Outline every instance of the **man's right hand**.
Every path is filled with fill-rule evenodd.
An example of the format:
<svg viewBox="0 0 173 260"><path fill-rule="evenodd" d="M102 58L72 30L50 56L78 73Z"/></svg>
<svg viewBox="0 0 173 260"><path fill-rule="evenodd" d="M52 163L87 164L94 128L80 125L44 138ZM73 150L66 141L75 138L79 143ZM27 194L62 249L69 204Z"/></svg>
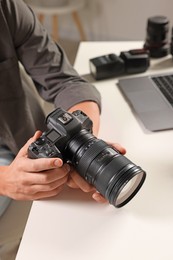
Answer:
<svg viewBox="0 0 173 260"><path fill-rule="evenodd" d="M31 143L38 139L42 132L37 131L33 137L23 146L12 163L8 166L0 166L0 195L7 196L16 200L34 200L51 197L56 195L62 190L64 185L67 181L70 169L69 165L63 163L61 159L57 158L50 158L31 159L27 157L28 152L28 148Z"/></svg>

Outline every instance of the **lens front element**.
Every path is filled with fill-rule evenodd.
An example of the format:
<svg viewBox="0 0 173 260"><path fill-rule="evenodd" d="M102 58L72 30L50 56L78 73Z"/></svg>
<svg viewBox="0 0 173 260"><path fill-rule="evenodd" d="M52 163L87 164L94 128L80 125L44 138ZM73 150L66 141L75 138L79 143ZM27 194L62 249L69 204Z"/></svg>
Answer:
<svg viewBox="0 0 173 260"><path fill-rule="evenodd" d="M136 174L135 175L135 170L133 167L133 171L132 175L129 176L130 178L124 182L119 190L119 195L117 192L117 196L114 192L114 190L112 190L112 204L114 204L116 208L117 207L121 207L130 201L135 195L139 190L143 183L145 179L146 175L144 171L138 167L135 166L136 170ZM126 178L128 174L129 173L126 173Z"/></svg>

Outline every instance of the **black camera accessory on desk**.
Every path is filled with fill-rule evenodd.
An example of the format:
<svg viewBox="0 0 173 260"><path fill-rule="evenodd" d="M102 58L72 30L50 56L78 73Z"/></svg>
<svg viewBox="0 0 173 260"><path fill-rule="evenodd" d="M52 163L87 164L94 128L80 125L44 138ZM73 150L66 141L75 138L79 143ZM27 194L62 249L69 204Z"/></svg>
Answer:
<svg viewBox="0 0 173 260"><path fill-rule="evenodd" d="M48 115L46 119L46 123L49 130L43 133L42 136L29 146L28 153L29 158L44 158L60 157L65 162L71 163L75 167L77 171L86 181L94 186L110 203L116 207L122 207L134 197L141 187L146 177L146 173L138 166L137 166L114 148L102 140L95 137L92 133L92 122L89 117L79 110L72 113L72 114L60 108L58 108Z"/></svg>
<svg viewBox="0 0 173 260"><path fill-rule="evenodd" d="M150 64L149 55L147 50L141 49L136 49L132 50L126 51L121 52L119 56L116 55L112 53L110 54L97 57L90 59L89 62L90 71L93 77L97 80L99 80L113 77L120 76L126 74L140 73L145 72L148 68Z"/></svg>
<svg viewBox="0 0 173 260"><path fill-rule="evenodd" d="M148 17L146 33L146 38L144 46L145 49L149 51L150 55L150 57L156 58L160 58L168 55L170 50L170 46L168 38L169 26L169 21L167 17L163 16L154 16L149 18Z"/></svg>

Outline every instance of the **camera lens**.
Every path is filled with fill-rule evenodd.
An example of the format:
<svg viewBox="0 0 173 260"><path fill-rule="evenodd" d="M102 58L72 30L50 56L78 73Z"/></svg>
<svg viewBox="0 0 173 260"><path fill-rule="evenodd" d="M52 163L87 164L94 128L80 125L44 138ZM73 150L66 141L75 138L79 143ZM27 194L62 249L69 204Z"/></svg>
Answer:
<svg viewBox="0 0 173 260"><path fill-rule="evenodd" d="M139 190L145 180L146 174L139 166L137 166L124 156L120 154L117 150L110 146L102 140L98 139L90 133L84 129L79 133L71 140L69 142L66 149L66 156L72 163L75 167L78 172L86 181L95 186L95 187L110 203L116 207L121 207L131 200Z"/></svg>
<svg viewBox="0 0 173 260"><path fill-rule="evenodd" d="M144 43L144 48L150 52L150 56L153 57L157 58L166 56L169 52L168 34L169 28L169 21L167 17L163 16L156 16L148 18L147 25L147 32L145 44Z"/></svg>

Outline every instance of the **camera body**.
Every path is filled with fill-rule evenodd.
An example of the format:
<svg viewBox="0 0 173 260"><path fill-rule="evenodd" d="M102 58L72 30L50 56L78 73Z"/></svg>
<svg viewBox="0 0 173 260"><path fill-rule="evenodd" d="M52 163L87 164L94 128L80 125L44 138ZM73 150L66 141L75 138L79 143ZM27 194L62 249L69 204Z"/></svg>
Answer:
<svg viewBox="0 0 173 260"><path fill-rule="evenodd" d="M93 76L96 80L99 80L118 76L126 74L140 73L145 72L148 68L150 64L149 55L148 51L143 49L135 49L133 50L125 51L121 52L119 56L116 55L112 53L107 55L105 55L93 58L89 60L90 71Z"/></svg>
<svg viewBox="0 0 173 260"><path fill-rule="evenodd" d="M88 116L79 110L70 113L60 108L58 108L46 117L46 123L49 131L43 133L41 137L31 144L28 149L28 157L33 159L42 158L48 158L59 157L65 162L72 164L81 177L94 186L110 203L116 207L121 207L131 200L139 190L145 180L146 174L141 168L133 163L113 147L109 145L101 139L97 139L92 133L92 122Z"/></svg>
<svg viewBox="0 0 173 260"><path fill-rule="evenodd" d="M60 158L65 162L71 160L67 154L66 147L68 146L68 142L79 132L83 129L85 129L89 132L92 132L92 122L82 111L78 110L71 114L59 108L51 113L49 115L46 119L46 123L49 130L43 133L41 137L39 138L33 143L29 146L28 154L30 158L52 158L56 157Z"/></svg>

